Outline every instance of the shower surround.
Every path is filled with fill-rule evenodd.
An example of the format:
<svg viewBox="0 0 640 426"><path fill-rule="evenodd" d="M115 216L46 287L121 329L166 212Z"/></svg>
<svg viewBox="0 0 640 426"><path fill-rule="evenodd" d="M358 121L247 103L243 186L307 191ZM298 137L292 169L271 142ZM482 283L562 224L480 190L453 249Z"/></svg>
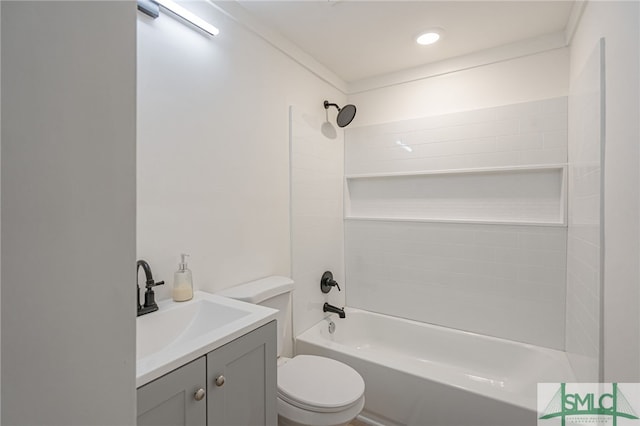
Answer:
<svg viewBox="0 0 640 426"><path fill-rule="evenodd" d="M555 349L564 350L565 335L567 105L567 97L544 100L349 129L345 132L345 242L347 303L351 307Z"/></svg>
<svg viewBox="0 0 640 426"><path fill-rule="evenodd" d="M549 99L347 129L344 133L344 176L340 168L339 140L325 137L323 118L291 109L292 224L293 275L296 283L294 319L297 353L321 354L342 360L361 372L367 385L367 399L362 420L378 420L385 424L428 424L436 415L442 425L535 424L535 390L537 382L569 382L581 379L572 370L567 352L567 257L569 164L567 149L568 97ZM335 266L344 291L323 296L318 287L319 272ZM319 306L327 300L339 306L346 304L347 319L334 319L337 332L329 334ZM430 398L448 394L437 407L416 399L396 396L402 394ZM344 273L340 260L342 235L336 221L341 220L344 227ZM492 413L479 424L473 410ZM451 402L461 398L470 404L462 411Z"/></svg>

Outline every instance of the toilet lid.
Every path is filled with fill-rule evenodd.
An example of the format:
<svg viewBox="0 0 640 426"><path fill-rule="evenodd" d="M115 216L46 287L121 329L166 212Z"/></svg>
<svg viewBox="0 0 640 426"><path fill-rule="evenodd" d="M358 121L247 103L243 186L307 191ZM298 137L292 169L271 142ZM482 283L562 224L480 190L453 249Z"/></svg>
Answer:
<svg viewBox="0 0 640 426"><path fill-rule="evenodd" d="M278 368L278 394L281 399L293 405L303 409L318 412L337 412L356 404L364 394L364 380L354 369L338 361L323 357L304 355L298 355Z"/></svg>

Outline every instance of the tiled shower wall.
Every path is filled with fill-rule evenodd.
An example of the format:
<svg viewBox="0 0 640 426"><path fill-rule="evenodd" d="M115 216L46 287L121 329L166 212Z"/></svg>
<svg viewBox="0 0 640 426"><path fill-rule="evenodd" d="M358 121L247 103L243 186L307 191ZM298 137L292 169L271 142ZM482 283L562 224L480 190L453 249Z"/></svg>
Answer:
<svg viewBox="0 0 640 426"><path fill-rule="evenodd" d="M567 97L562 97L541 101L522 103L498 107L355 128L348 128L345 132L345 175L399 172L416 172L420 171L541 164L567 163ZM402 146L409 146L411 152Z"/></svg>
<svg viewBox="0 0 640 426"><path fill-rule="evenodd" d="M386 220L370 216L366 218L351 217L345 221L345 241L347 302L349 306L464 330L560 349L565 346L566 228L562 222L553 225L481 224L463 220L447 223L436 220ZM345 175L424 172L438 170L561 164L567 162L567 97L350 129L345 132Z"/></svg>
<svg viewBox="0 0 640 426"><path fill-rule="evenodd" d="M339 284L344 290L343 199L343 158L344 154L343 141L343 132L334 128L327 122L325 113L320 109L313 112L305 111L297 106L291 106L290 112L291 204L292 277L295 283L293 295L293 331L295 337L319 321L326 315L321 308L325 302L338 306L345 306L345 292L335 289L326 295L320 291L320 281L324 271L331 271Z"/></svg>
<svg viewBox="0 0 640 426"><path fill-rule="evenodd" d="M602 112L601 107L601 47L597 46L571 88L569 100L571 113L569 117L569 200L567 287L566 345L570 361L579 381L596 382L603 380L599 375L600 330L601 256L601 129Z"/></svg>
<svg viewBox="0 0 640 426"><path fill-rule="evenodd" d="M564 328L566 233L564 228L437 223L348 221L346 225L347 281L347 305L382 313L479 333L561 349L564 345Z"/></svg>

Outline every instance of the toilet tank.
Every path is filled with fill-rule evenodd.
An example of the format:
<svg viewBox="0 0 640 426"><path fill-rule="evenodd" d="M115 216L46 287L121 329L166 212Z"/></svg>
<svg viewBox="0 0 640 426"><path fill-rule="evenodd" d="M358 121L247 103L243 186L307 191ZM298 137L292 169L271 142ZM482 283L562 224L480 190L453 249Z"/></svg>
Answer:
<svg viewBox="0 0 640 426"><path fill-rule="evenodd" d="M276 317L277 321L277 353L280 357L285 334L289 324L290 314L291 293L294 287L294 281L288 277L278 276L270 276L265 278L238 285L223 290L215 294L222 296L250 303L277 309L279 312Z"/></svg>

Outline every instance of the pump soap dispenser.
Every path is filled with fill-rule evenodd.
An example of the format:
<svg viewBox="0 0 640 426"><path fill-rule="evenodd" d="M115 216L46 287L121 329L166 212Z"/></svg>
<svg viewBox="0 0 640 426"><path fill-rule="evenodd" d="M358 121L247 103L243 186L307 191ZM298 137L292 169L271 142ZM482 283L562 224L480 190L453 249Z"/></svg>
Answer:
<svg viewBox="0 0 640 426"><path fill-rule="evenodd" d="M181 254L182 261L179 265L179 269L174 273L174 284L172 294L174 301L179 302L189 300L193 298L193 291L192 272L187 267L186 259L189 255L185 254Z"/></svg>

